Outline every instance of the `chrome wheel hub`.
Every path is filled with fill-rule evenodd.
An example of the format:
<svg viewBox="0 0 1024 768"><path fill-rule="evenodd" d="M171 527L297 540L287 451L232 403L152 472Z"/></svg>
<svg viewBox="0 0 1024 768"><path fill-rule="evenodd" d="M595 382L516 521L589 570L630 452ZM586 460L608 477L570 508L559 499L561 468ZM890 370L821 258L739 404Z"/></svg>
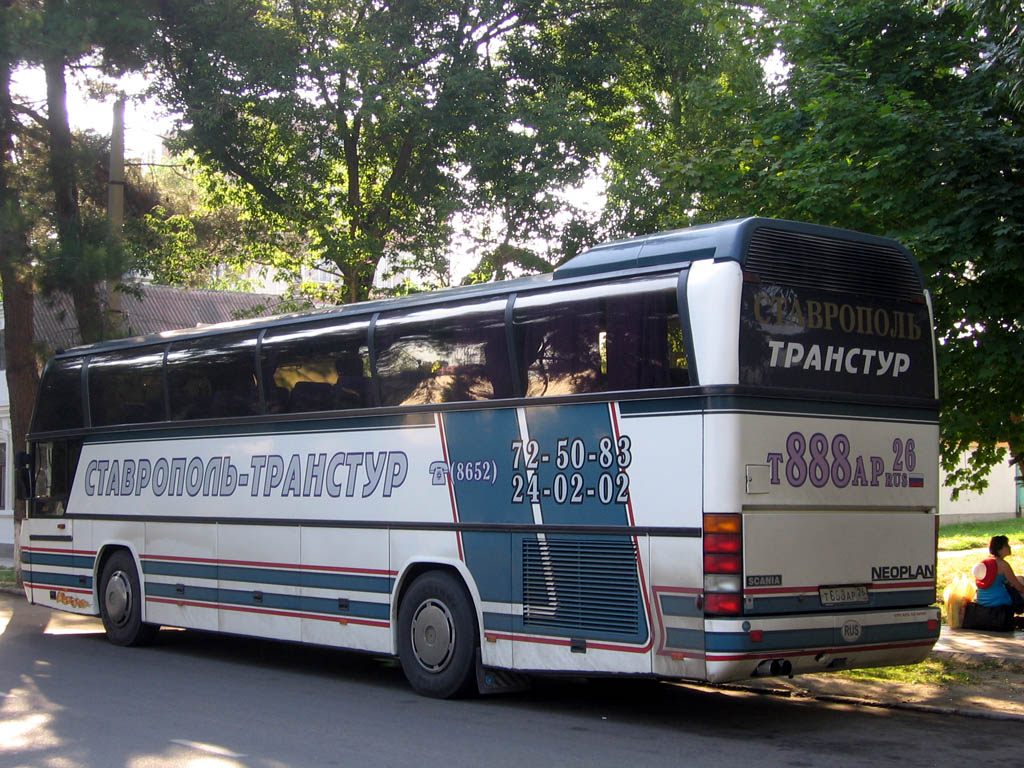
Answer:
<svg viewBox="0 0 1024 768"><path fill-rule="evenodd" d="M455 640L454 620L449 610L445 604L435 599L429 599L422 602L414 613L411 627L412 649L417 662L426 670L433 673L441 672L450 662Z"/></svg>

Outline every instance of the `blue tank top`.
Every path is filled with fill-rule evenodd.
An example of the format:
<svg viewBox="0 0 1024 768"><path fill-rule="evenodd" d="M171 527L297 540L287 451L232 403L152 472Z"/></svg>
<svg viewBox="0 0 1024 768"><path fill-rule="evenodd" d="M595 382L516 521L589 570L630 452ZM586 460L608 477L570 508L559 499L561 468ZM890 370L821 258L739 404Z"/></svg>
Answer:
<svg viewBox="0 0 1024 768"><path fill-rule="evenodd" d="M991 607L1006 605L1012 605L1012 599L1009 593L1008 585L1005 576L999 573L991 586L985 589L977 589L976 602L980 605Z"/></svg>

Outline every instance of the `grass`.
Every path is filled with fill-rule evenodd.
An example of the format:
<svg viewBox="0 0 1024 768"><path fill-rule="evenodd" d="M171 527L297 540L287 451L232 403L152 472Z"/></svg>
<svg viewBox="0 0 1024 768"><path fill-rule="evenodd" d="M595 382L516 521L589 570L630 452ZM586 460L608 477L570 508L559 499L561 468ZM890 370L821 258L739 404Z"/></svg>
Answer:
<svg viewBox="0 0 1024 768"><path fill-rule="evenodd" d="M14 570L12 569L0 568L0 585L14 585L15 581Z"/></svg>
<svg viewBox="0 0 1024 768"><path fill-rule="evenodd" d="M851 680L878 681L913 684L932 685L962 685L978 682L977 677L972 674L972 668L955 662L938 659L927 659L919 664L840 671L836 674Z"/></svg>
<svg viewBox="0 0 1024 768"><path fill-rule="evenodd" d="M997 535L1006 535L1009 539L1011 547L1018 546L1024 549L1024 518L1013 518L1009 520L977 523L964 523L940 527L938 549L944 551L955 551L980 548L987 548L991 537Z"/></svg>

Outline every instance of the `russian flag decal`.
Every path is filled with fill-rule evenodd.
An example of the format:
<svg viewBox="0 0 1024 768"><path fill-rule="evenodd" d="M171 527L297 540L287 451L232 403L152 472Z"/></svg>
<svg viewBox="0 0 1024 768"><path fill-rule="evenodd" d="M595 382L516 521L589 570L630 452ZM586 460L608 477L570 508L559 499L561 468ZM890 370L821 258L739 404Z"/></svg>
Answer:
<svg viewBox="0 0 1024 768"><path fill-rule="evenodd" d="M909 476L909 486L912 488L924 488L924 478L920 476Z"/></svg>

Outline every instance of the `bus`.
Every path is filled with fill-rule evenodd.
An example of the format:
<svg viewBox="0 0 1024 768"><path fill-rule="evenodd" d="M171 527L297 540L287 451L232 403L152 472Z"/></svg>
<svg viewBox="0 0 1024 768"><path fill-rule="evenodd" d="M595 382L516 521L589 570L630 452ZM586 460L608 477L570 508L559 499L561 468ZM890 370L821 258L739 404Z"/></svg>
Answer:
<svg viewBox="0 0 1024 768"><path fill-rule="evenodd" d="M19 538L25 593L32 603L101 618L110 642L124 646L150 642L161 625L396 655L412 688L431 697L510 690L536 674L621 675L713 682L919 662L940 634L935 585L938 487L938 395L930 297L910 252L892 240L799 222L748 218L603 244L585 251L548 274L84 346L56 354L45 367L20 472L30 506Z"/></svg>

